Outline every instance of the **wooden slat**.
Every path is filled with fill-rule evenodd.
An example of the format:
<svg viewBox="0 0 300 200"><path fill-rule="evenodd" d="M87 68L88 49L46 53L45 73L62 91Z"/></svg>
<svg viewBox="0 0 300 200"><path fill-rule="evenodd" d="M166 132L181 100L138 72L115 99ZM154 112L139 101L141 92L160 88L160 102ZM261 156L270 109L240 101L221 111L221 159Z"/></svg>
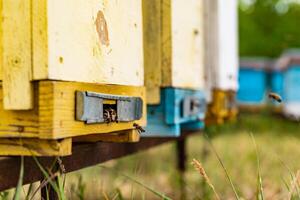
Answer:
<svg viewBox="0 0 300 200"><path fill-rule="evenodd" d="M0 81L2 81L3 75L3 61L2 56L3 56L2 41L2 26L0 23L0 39L1 37L0 42ZM4 0L0 0L0 16L3 16L2 3L3 5L2 1Z"/></svg>
<svg viewBox="0 0 300 200"><path fill-rule="evenodd" d="M27 110L33 108L33 94L31 82L32 78L31 46L31 0L3 0L3 5L2 36L3 47L2 56L3 60L2 64L3 70L3 81L4 103L4 108L11 110Z"/></svg>
<svg viewBox="0 0 300 200"><path fill-rule="evenodd" d="M48 25L47 14L48 16L47 7L47 1L41 0L31 0L32 2L32 16L33 20L32 33L34 39L33 44L33 79L37 80L42 79L46 79L49 77L48 72L49 68L48 67L48 52L49 54L48 47Z"/></svg>
<svg viewBox="0 0 300 200"><path fill-rule="evenodd" d="M7 137L7 138L28 137L33 137L37 138L38 136L39 131L38 120L38 108L36 105L33 110L23 111L17 111L5 110L3 106L3 95L2 84L0 84L0 138ZM37 94L36 92L35 101L36 103L37 101Z"/></svg>
<svg viewBox="0 0 300 200"><path fill-rule="evenodd" d="M0 156L64 156L71 155L72 151L72 139L66 139L58 141L54 140L50 140L30 139L0 139Z"/></svg>
<svg viewBox="0 0 300 200"><path fill-rule="evenodd" d="M177 0L173 0L171 7L171 32L172 36L171 38L172 46L171 54L172 66L172 70L171 74L172 78L172 86L176 87L198 89L204 89L204 20L204 13L203 6L204 0L191 0L185 1Z"/></svg>
<svg viewBox="0 0 300 200"><path fill-rule="evenodd" d="M162 45L161 43L162 51L162 61L161 59L162 65L162 76L163 74L162 81L162 86L172 86L173 77L172 74L172 68L173 64L172 59L172 51L173 45L172 41L173 37L172 32L172 8L173 0L162 0L161 20L162 26L160 35L162 35Z"/></svg>
<svg viewBox="0 0 300 200"><path fill-rule="evenodd" d="M147 0L143 0L143 23L144 29L143 27L144 33L144 63L145 61L144 67L145 83L147 91L147 104L160 104L160 89L162 81L161 52L161 34L157 34L161 32L161 0L153 0L149 1Z"/></svg>
<svg viewBox="0 0 300 200"><path fill-rule="evenodd" d="M117 132L109 134L98 134L83 136L74 138L73 141L76 142L100 142L98 141L107 142L119 142L124 143L124 142L128 143L139 142L140 138L140 133L136 130L124 130L126 131Z"/></svg>
<svg viewBox="0 0 300 200"><path fill-rule="evenodd" d="M66 0L62 1L58 0L33 0L33 40L34 80L46 79L107 84L113 84L137 86L143 86L144 82L143 59L142 6L141 0L116 0L112 1L102 0Z"/></svg>
<svg viewBox="0 0 300 200"><path fill-rule="evenodd" d="M57 139L61 138L86 135L100 133L109 133L124 130L133 129L133 124L136 123L142 126L146 126L146 114L145 87L118 86L114 85L104 85L70 82L46 81L42 81L39 85L39 121L40 131L39 137L45 139ZM141 97L143 100L143 116L141 120L124 123L120 122L118 123L86 124L80 121L75 121L75 91L89 91L102 93L137 97Z"/></svg>

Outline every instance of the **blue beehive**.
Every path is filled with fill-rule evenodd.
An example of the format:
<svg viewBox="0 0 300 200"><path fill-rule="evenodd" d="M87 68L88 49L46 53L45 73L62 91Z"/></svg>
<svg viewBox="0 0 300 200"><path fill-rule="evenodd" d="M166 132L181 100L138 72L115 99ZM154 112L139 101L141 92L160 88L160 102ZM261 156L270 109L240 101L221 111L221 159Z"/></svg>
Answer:
<svg viewBox="0 0 300 200"><path fill-rule="evenodd" d="M271 63L269 60L262 58L249 58L245 59L242 59L240 63L239 76L239 88L237 96L239 106L253 107L262 106L266 103L266 93L268 89L268 70Z"/></svg>
<svg viewBox="0 0 300 200"><path fill-rule="evenodd" d="M204 128L204 121L206 108L205 97L203 92L198 90L180 89L172 88L165 88L161 90L161 103L158 105L148 105L148 112L146 132L142 135L145 137L178 137L182 131L189 131L200 130Z"/></svg>
<svg viewBox="0 0 300 200"><path fill-rule="evenodd" d="M283 114L289 117L298 119L300 116L300 58L300 50L294 49L293 50L289 50L283 53L283 55L278 59L272 73L272 91L277 93L283 97L284 103L281 107ZM276 107L279 107L278 103Z"/></svg>

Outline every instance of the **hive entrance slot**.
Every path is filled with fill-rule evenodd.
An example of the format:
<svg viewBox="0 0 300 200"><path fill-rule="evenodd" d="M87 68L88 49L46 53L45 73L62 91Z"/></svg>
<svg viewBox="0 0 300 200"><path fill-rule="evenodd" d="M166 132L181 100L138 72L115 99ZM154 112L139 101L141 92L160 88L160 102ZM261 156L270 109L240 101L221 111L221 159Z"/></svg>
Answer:
<svg viewBox="0 0 300 200"><path fill-rule="evenodd" d="M111 100L107 100L103 102L103 118L106 123L118 122L117 105L116 101Z"/></svg>

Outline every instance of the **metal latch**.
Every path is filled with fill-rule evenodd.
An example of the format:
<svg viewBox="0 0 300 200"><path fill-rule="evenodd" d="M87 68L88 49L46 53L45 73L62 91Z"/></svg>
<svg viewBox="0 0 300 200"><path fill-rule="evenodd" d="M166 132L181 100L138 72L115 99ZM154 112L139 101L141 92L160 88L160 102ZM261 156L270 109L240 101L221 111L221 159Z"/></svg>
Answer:
<svg viewBox="0 0 300 200"><path fill-rule="evenodd" d="M189 117L198 116L196 115L203 114L205 111L205 99L202 99L196 96L187 96L189 97L185 97L183 101L183 111L182 113L184 118Z"/></svg>
<svg viewBox="0 0 300 200"><path fill-rule="evenodd" d="M84 91L76 91L76 120L86 122L87 124L98 123L124 122L128 122L138 120L142 118L143 112L143 100L139 97L132 97L117 95L111 95L99 93Z"/></svg>

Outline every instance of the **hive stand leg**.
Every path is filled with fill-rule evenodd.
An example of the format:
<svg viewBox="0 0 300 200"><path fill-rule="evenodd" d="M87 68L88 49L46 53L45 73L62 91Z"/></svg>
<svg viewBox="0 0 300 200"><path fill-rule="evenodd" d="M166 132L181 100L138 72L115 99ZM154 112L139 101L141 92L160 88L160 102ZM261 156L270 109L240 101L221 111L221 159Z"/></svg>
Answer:
<svg viewBox="0 0 300 200"><path fill-rule="evenodd" d="M181 194L180 195L180 199L186 199L185 183L185 179L184 175L186 170L186 140L184 137L183 139L179 139L177 142L177 169L179 173L180 189Z"/></svg>

